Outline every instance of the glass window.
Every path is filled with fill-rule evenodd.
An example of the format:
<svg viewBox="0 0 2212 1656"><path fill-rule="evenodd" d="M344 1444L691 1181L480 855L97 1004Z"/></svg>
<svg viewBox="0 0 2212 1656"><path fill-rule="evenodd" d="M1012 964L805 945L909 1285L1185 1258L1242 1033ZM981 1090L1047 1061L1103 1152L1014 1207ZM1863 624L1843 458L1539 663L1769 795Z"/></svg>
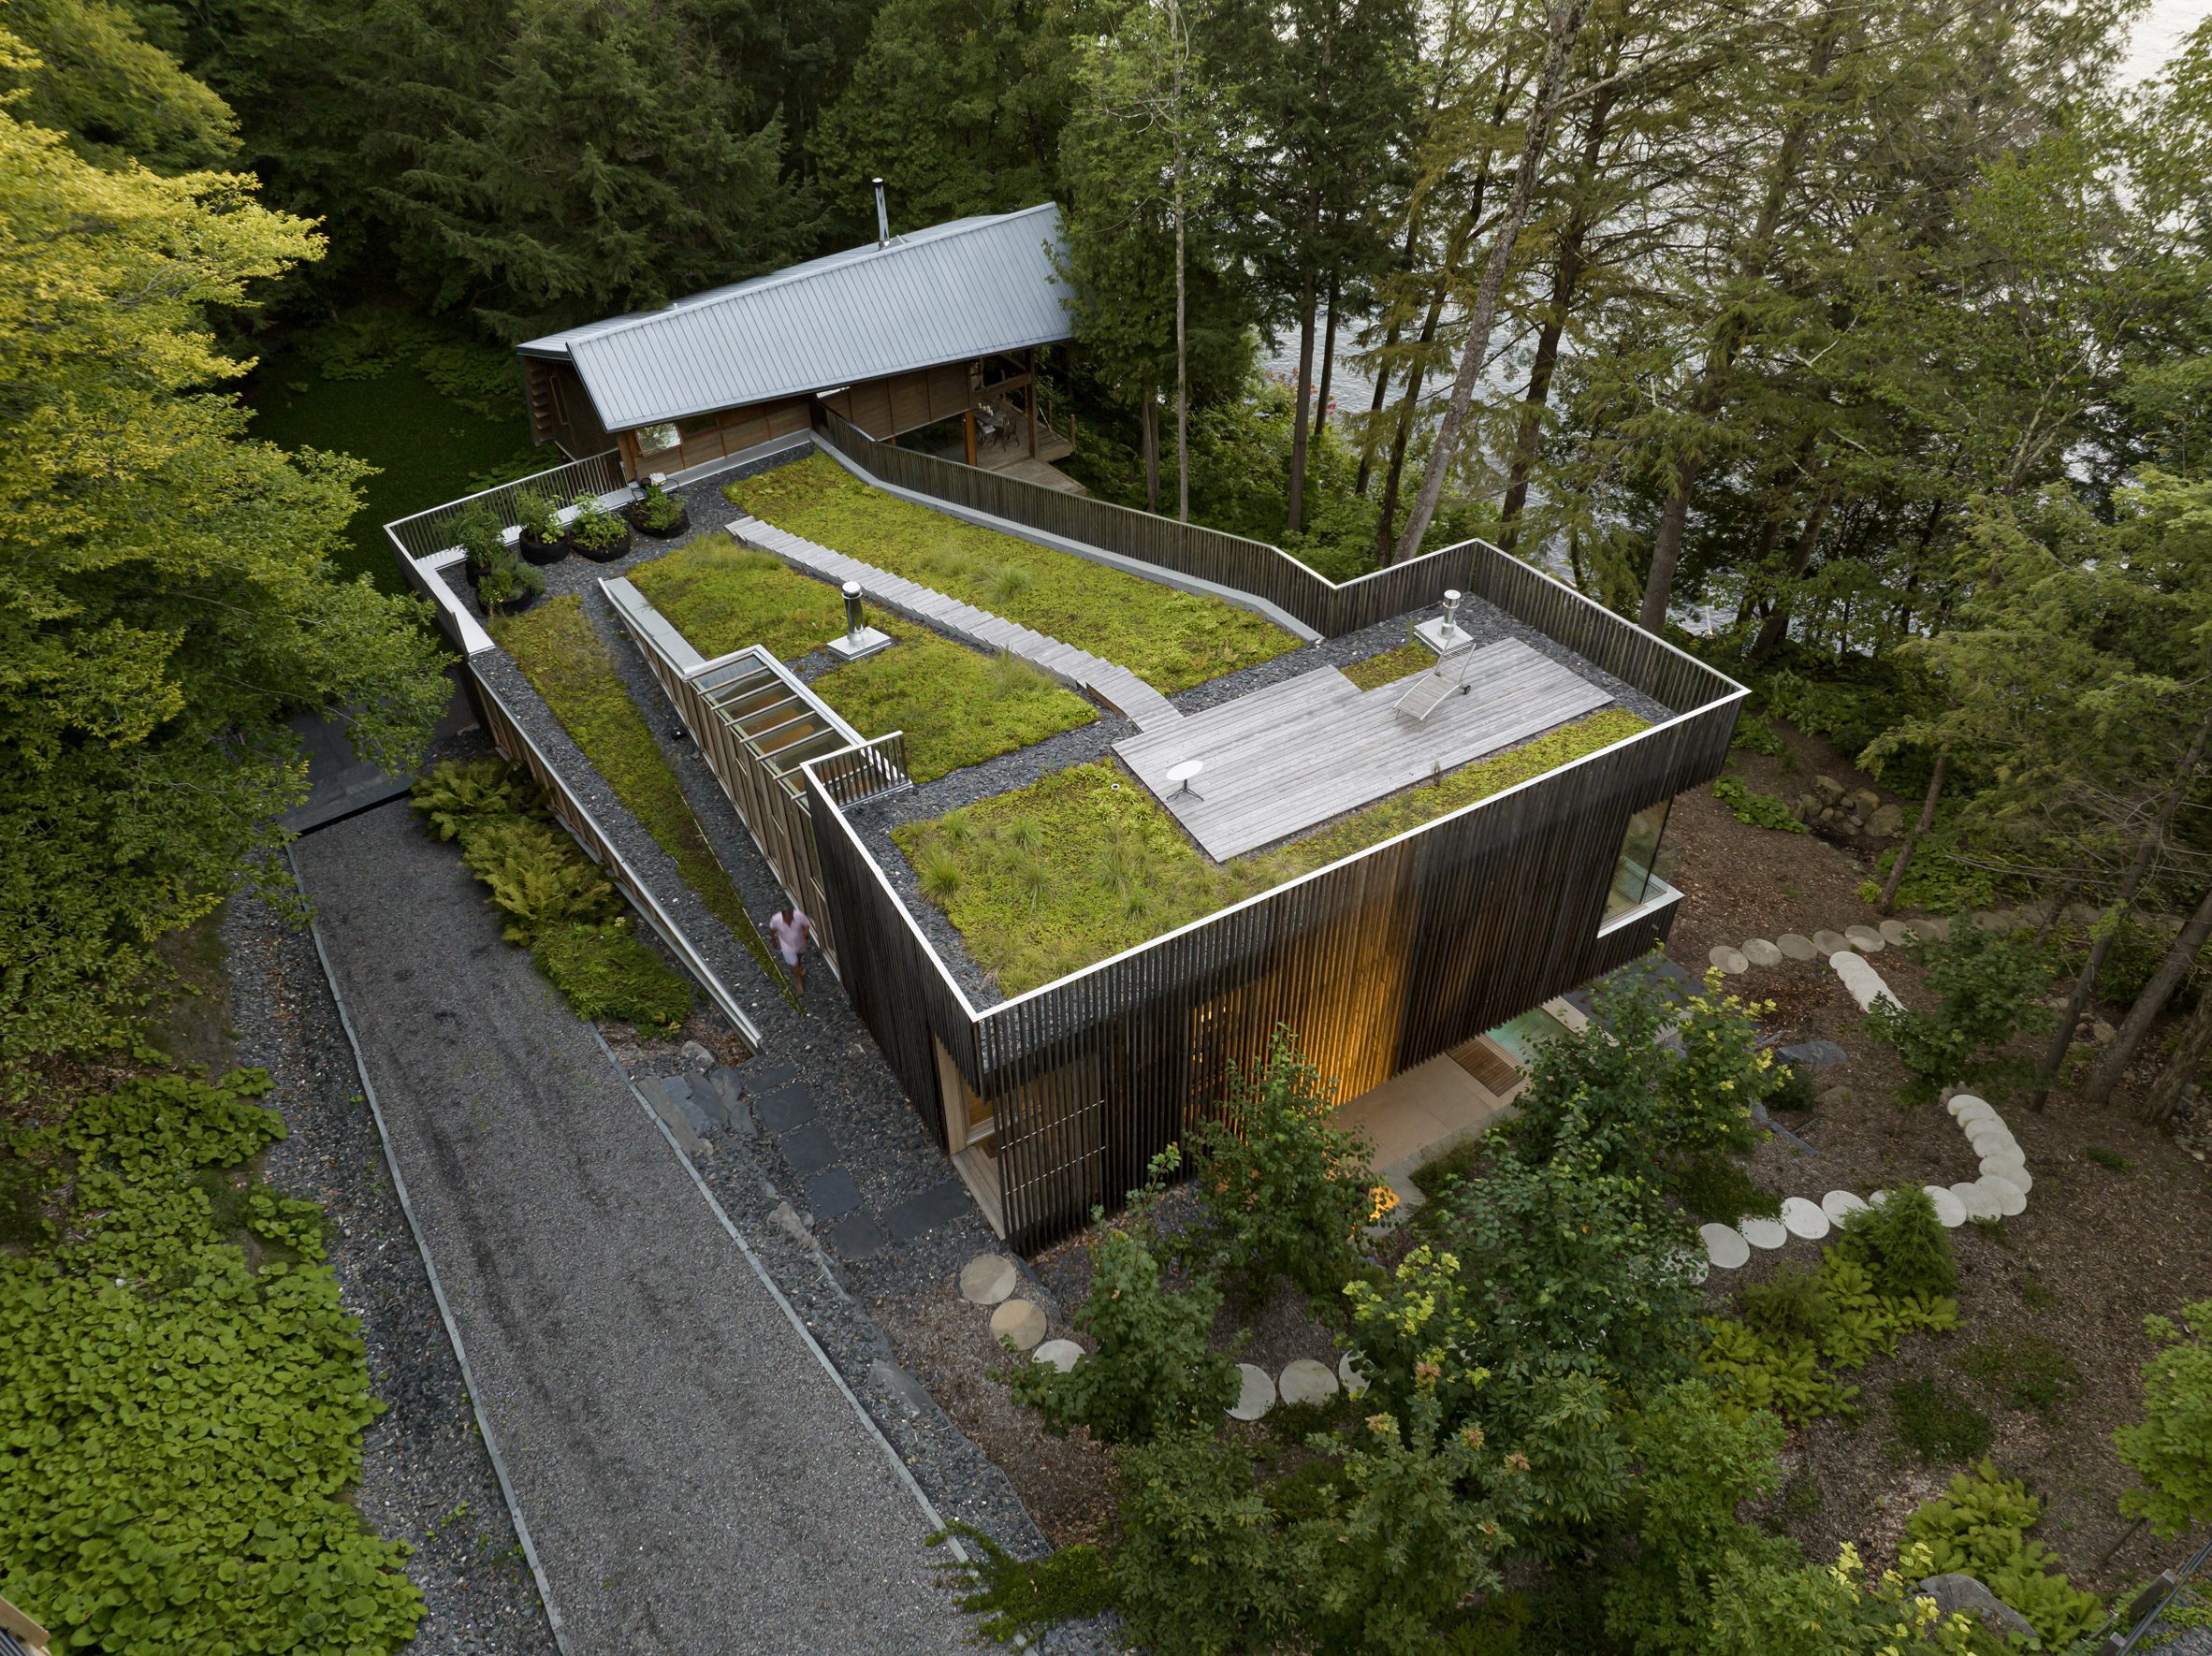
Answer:
<svg viewBox="0 0 2212 1656"><path fill-rule="evenodd" d="M1636 813L1629 821L1608 896L1605 918L1609 921L1666 893L1669 889L1666 879L1673 863L1672 848L1665 842L1664 831L1672 800L1667 800Z"/></svg>
<svg viewBox="0 0 2212 1656"><path fill-rule="evenodd" d="M678 445L680 439L677 424L670 422L644 428L636 431L635 436L642 454L648 456L675 448Z"/></svg>

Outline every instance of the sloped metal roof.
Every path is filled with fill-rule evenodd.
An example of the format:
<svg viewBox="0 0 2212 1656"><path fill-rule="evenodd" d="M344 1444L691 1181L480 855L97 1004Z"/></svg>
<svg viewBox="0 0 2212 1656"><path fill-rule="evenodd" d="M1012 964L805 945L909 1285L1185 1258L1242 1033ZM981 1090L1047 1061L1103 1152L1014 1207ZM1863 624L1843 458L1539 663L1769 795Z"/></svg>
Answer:
<svg viewBox="0 0 2212 1656"><path fill-rule="evenodd" d="M1066 288L1054 261L1063 237L1058 208L1049 202L1012 213L961 219L677 300L662 310L612 318L523 343L521 354L571 360L608 431L622 430L723 408L826 389L913 369L1062 341L1071 337Z"/></svg>

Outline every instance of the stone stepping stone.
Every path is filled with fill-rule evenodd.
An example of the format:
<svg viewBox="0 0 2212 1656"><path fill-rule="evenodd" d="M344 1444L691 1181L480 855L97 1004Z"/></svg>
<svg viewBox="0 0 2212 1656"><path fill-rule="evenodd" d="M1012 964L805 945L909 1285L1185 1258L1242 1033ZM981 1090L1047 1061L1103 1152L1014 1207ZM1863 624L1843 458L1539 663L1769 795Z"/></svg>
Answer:
<svg viewBox="0 0 2212 1656"><path fill-rule="evenodd" d="M1966 1223L1967 1213L1963 1205L1948 1187L1932 1185L1924 1186L1933 1204L1940 1223L1946 1228L1956 1228Z"/></svg>
<svg viewBox="0 0 2212 1656"><path fill-rule="evenodd" d="M993 1312L990 1322L991 1332L998 1341L1017 1351L1032 1351L1042 1340L1047 1330L1047 1320L1041 1309L1026 1300L1010 1299L999 1304Z"/></svg>
<svg viewBox="0 0 2212 1656"><path fill-rule="evenodd" d="M1986 1106L1971 1107L1957 1118L1958 1127L1962 1134L1971 1139L1977 1131L1992 1131L1991 1123L1995 1112ZM2009 1130L1999 1126L1993 1130Z"/></svg>
<svg viewBox="0 0 2212 1656"><path fill-rule="evenodd" d="M1969 1094L1960 1094L1949 1100L1945 1107L1947 1111L1955 1120L1964 1124L1971 1118L1983 1119L1995 1113L1993 1107L1976 1096Z"/></svg>
<svg viewBox="0 0 2212 1656"><path fill-rule="evenodd" d="M2005 1176L1985 1173L1976 1183L1997 1205L2001 1216L2009 1217L2023 1212L2027 1204L2026 1194L2015 1180Z"/></svg>
<svg viewBox="0 0 2212 1656"><path fill-rule="evenodd" d="M1980 1171L1984 1176L2000 1178L2013 1184L2025 1195L2032 1191L2033 1185L2032 1177L2022 1161L2016 1158L1998 1156L1984 1156L1980 1164Z"/></svg>
<svg viewBox="0 0 2212 1656"><path fill-rule="evenodd" d="M1777 946L1783 955L1795 960L1809 960L1816 957L1821 951L1812 939L1794 932L1783 933L1776 940Z"/></svg>
<svg viewBox="0 0 2212 1656"><path fill-rule="evenodd" d="M1841 1225L1850 1213L1864 1210L1869 1204L1855 1193L1841 1189L1833 1189L1824 1195L1821 1200L1821 1208L1834 1224Z"/></svg>
<svg viewBox="0 0 2212 1656"><path fill-rule="evenodd" d="M1750 1244L1744 1236L1733 1227L1709 1221L1699 1227L1699 1234L1704 1242L1710 1264L1724 1270L1735 1270L1744 1265L1751 1257Z"/></svg>
<svg viewBox="0 0 2212 1656"><path fill-rule="evenodd" d="M1310 1358L1292 1360L1282 1372L1278 1385L1279 1395L1285 1403L1318 1403L1336 1394L1340 1387L1338 1377L1327 1365Z"/></svg>
<svg viewBox="0 0 2212 1656"><path fill-rule="evenodd" d="M1969 1220L1995 1220L2002 1215L1998 1202L1978 1182L1955 1184L1947 1188L1959 1203Z"/></svg>
<svg viewBox="0 0 2212 1656"><path fill-rule="evenodd" d="M1863 955L1846 949L1839 951L1830 956L1830 965L1862 1011L1870 1010L1877 999L1896 1000L1879 973Z"/></svg>
<svg viewBox="0 0 2212 1656"><path fill-rule="evenodd" d="M1937 916L1919 917L1910 922L1911 929L1920 937L1933 941L1941 941L1947 937L1952 923L1948 918Z"/></svg>
<svg viewBox="0 0 2212 1656"><path fill-rule="evenodd" d="M1812 934L1812 941L1816 951L1822 954L1831 956L1846 951L1850 948L1849 938L1842 934L1829 929L1820 929Z"/></svg>
<svg viewBox="0 0 2212 1656"><path fill-rule="evenodd" d="M1767 1250L1778 1249L1787 1242L1790 1233L1779 1220L1754 1216L1743 1218L1739 1227L1745 1241L1754 1247Z"/></svg>
<svg viewBox="0 0 2212 1656"><path fill-rule="evenodd" d="M1831 1227L1830 1218L1819 1204L1801 1197L1789 1197L1783 1201L1780 1215L1781 1222L1789 1234L1807 1240L1817 1240L1826 1235Z"/></svg>
<svg viewBox="0 0 2212 1656"><path fill-rule="evenodd" d="M1083 1347L1071 1340L1056 1338L1041 1343L1032 1354L1032 1361L1040 1363L1048 1363L1061 1373L1069 1373L1085 1354Z"/></svg>
<svg viewBox="0 0 2212 1656"><path fill-rule="evenodd" d="M978 1305L995 1306L1009 1299L1019 1280L1018 1270L1011 1260L1001 1256L986 1254L974 1257L962 1268L959 1278L959 1291L964 1299Z"/></svg>
<svg viewBox="0 0 2212 1656"><path fill-rule="evenodd" d="M1863 924L1855 924L1845 928L1845 936L1852 946L1864 953L1879 953L1885 946L1885 941L1881 933L1874 927Z"/></svg>
<svg viewBox="0 0 2212 1656"><path fill-rule="evenodd" d="M1709 958L1712 965L1727 975L1740 975L1748 969L1750 963L1742 952L1728 945L1717 945L1709 951Z"/></svg>
<svg viewBox="0 0 2212 1656"><path fill-rule="evenodd" d="M1969 1140L1978 1155L2021 1155L2020 1148L2009 1129L1990 1124L1978 1124L1969 1130Z"/></svg>
<svg viewBox="0 0 2212 1656"><path fill-rule="evenodd" d="M1356 1397L1368 1390L1369 1380L1357 1367L1354 1360L1357 1354L1347 1351L1340 1356L1336 1368L1338 1378L1346 1395Z"/></svg>
<svg viewBox="0 0 2212 1656"><path fill-rule="evenodd" d="M1763 967L1776 966L1783 959L1783 952L1775 943L1765 938L1755 937L1745 940L1740 951L1752 965Z"/></svg>
<svg viewBox="0 0 2212 1656"><path fill-rule="evenodd" d="M1270 1411L1277 1401L1273 1380L1266 1371L1247 1362L1239 1362L1241 1387L1237 1402L1227 1411L1231 1417L1244 1421L1258 1420Z"/></svg>
<svg viewBox="0 0 2212 1656"><path fill-rule="evenodd" d="M1915 930L1901 920L1891 918L1881 922L1878 929L1885 939L1893 946L1903 947L1914 939Z"/></svg>

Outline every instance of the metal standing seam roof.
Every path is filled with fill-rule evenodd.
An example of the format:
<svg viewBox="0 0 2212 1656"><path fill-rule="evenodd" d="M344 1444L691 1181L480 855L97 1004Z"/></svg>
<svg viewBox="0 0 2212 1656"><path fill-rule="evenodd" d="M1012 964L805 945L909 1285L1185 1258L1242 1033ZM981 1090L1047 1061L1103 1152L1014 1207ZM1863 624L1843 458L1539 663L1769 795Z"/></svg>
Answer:
<svg viewBox="0 0 2212 1656"><path fill-rule="evenodd" d="M822 390L906 370L1067 340L1071 334L1067 288L1055 259L1064 239L1057 206L1049 202L1012 213L961 219L674 301L662 310L613 318L524 342L520 354L571 360L607 430L621 430L711 411Z"/></svg>

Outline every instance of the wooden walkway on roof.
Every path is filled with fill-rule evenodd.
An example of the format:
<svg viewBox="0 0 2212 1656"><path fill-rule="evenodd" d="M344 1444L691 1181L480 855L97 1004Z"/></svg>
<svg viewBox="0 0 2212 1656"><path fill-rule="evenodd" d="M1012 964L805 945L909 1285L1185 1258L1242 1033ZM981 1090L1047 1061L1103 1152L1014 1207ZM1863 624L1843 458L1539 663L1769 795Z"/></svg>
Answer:
<svg viewBox="0 0 2212 1656"><path fill-rule="evenodd" d="M1114 750L1213 858L1220 862L1297 835L1336 817L1606 705L1608 694L1519 640L1509 640L1477 649L1465 663L1465 693L1451 694L1421 721L1395 711L1408 687L1404 679L1363 691L1332 667L1318 669L1116 744ZM1205 766L1187 792L1166 778L1169 768L1194 758ZM1444 669L1456 675L1462 664L1456 656Z"/></svg>

